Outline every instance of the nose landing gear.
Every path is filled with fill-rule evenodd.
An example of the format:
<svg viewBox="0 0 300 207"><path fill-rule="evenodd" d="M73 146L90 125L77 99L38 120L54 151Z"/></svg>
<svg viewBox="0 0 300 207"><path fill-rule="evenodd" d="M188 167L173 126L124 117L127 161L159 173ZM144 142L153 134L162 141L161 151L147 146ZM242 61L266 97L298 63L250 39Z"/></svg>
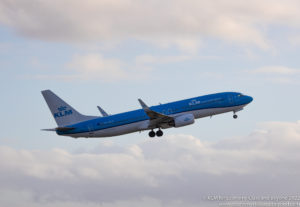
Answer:
<svg viewBox="0 0 300 207"><path fill-rule="evenodd" d="M238 114L237 116L235 112L234 113L233 118L236 119L238 118Z"/></svg>
<svg viewBox="0 0 300 207"><path fill-rule="evenodd" d="M233 112L233 118L236 119L238 118L238 115L236 115L236 112L242 111L244 109L242 108L237 108L239 109L235 109Z"/></svg>

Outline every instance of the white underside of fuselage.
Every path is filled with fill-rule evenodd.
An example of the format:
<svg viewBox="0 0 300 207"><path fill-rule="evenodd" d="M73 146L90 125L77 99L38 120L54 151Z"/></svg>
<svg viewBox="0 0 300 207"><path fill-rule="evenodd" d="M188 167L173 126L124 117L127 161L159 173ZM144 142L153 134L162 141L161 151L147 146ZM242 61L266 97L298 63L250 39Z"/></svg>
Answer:
<svg viewBox="0 0 300 207"><path fill-rule="evenodd" d="M119 126L105 129L92 131L88 132L72 134L67 134L62 136L70 136L74 138L76 138L83 137L88 138L111 137L135 132L147 130L151 130L152 129L148 127L149 125L149 120L146 120L142 121L129 124ZM215 115L219 114L233 111L234 112L242 110L245 105L241 105L239 106L230 107L222 108L218 108L204 109L174 114L172 116L176 117L176 116L184 114L193 114L195 118L196 119Z"/></svg>

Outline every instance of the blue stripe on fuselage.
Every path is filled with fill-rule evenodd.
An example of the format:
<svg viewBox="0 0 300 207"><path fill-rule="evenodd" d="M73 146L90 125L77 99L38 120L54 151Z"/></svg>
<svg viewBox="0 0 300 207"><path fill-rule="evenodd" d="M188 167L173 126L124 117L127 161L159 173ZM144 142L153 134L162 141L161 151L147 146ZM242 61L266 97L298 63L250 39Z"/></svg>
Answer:
<svg viewBox="0 0 300 207"><path fill-rule="evenodd" d="M163 114L168 115L197 110L213 108L223 108L237 106L246 104L233 98L241 93L229 92L223 92L225 93L220 93L202 96L183 100L155 106L150 107L150 109ZM150 119L149 118L144 111L141 109L122 113L105 117L101 117L91 120L86 121L72 125L68 125L67 127L74 127L75 129L69 131L63 132L58 131L57 133L60 135L73 134L101 130L142 121Z"/></svg>

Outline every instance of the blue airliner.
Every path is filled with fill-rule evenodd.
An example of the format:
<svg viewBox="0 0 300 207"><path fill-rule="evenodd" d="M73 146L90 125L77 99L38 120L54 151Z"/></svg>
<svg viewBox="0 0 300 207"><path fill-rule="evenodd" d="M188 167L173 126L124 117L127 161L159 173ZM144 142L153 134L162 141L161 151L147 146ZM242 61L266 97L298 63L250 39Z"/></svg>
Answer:
<svg viewBox="0 0 300 207"><path fill-rule="evenodd" d="M74 138L85 137L108 137L121 135L139 131L150 130L149 135L151 137L161 137L163 133L162 129L174 127L181 127L192 124L194 123L195 119L219 114L229 112L233 112L233 118L237 118L236 112L243 110L243 108L253 100L252 97L235 92L226 92L207 95L193 98L150 107L145 104L141 99L137 99L141 105L141 109L113 115L107 114L99 105L98 108L102 116L90 116L82 115L51 91L49 90L45 90L41 92L58 126L53 129L43 129L47 131L56 131L57 135L70 136Z"/></svg>

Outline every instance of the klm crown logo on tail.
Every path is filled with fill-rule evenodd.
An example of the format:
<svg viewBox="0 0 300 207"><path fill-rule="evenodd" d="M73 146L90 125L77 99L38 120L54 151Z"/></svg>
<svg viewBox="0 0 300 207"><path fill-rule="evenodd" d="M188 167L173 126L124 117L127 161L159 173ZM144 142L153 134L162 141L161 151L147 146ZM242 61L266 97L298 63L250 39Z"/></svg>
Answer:
<svg viewBox="0 0 300 207"><path fill-rule="evenodd" d="M67 125L70 125L97 118L98 117L82 115L71 106L65 102L65 101L60 98L50 90L45 90L41 92L43 96L58 126L59 127L63 127Z"/></svg>
<svg viewBox="0 0 300 207"><path fill-rule="evenodd" d="M57 108L58 112L53 114L55 119L56 118L67 116L72 114L72 110L71 109L69 110L68 111L66 106L61 106Z"/></svg>

